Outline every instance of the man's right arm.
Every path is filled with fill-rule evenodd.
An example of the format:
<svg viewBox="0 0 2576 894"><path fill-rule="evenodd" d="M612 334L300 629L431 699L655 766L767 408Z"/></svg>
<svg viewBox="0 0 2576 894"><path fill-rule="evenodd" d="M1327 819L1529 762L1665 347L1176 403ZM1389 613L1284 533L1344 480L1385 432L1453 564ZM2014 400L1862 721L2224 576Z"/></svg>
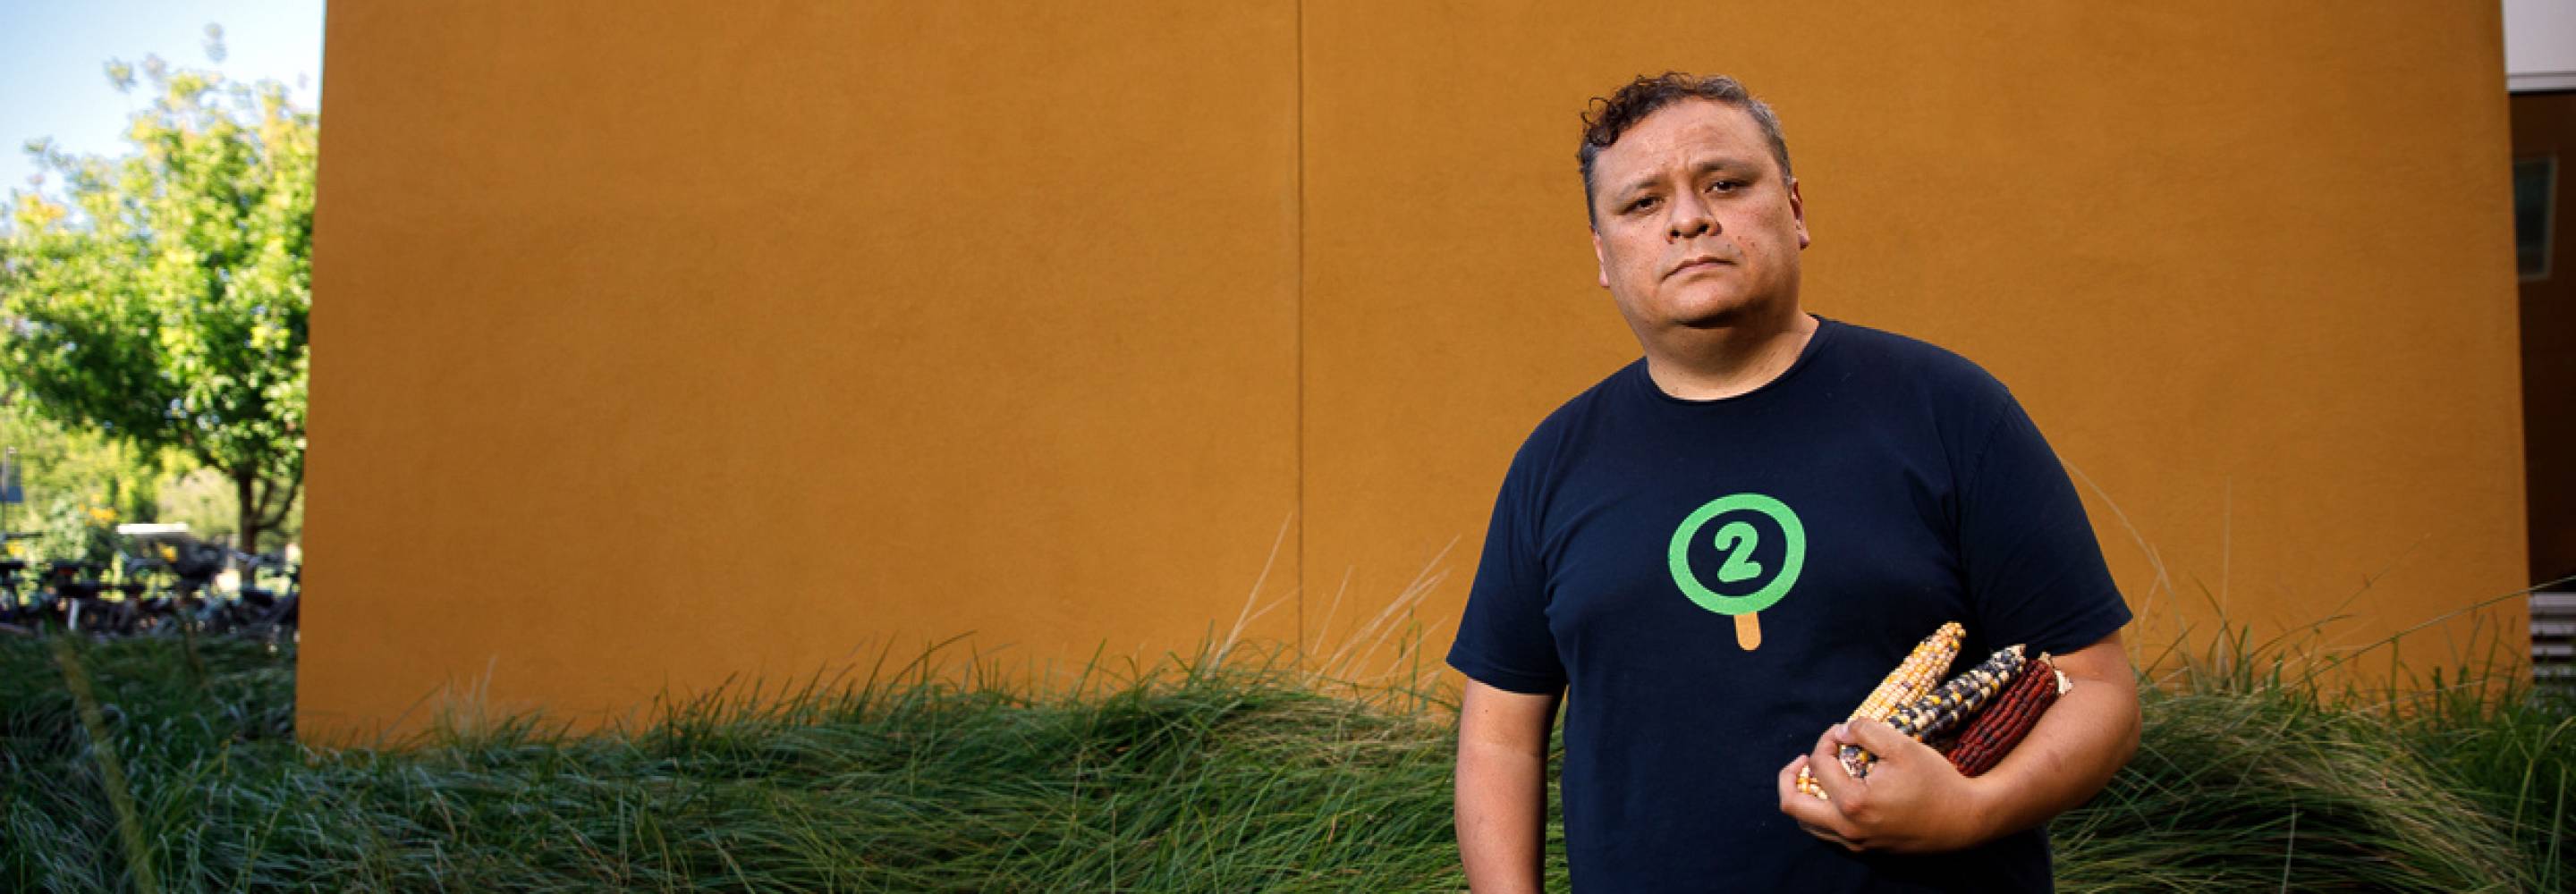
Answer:
<svg viewBox="0 0 2576 894"><path fill-rule="evenodd" d="M1541 894L1546 802L1545 774L1550 732L1561 693L1525 694L1503 690L1468 678L1462 695L1456 779L1455 816L1462 861L1474 894Z"/></svg>

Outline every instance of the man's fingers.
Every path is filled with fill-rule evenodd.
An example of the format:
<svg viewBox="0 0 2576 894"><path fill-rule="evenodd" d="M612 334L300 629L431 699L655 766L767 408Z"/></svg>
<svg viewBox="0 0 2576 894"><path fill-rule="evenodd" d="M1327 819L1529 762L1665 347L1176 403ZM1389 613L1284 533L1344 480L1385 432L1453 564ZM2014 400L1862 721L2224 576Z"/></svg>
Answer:
<svg viewBox="0 0 2576 894"><path fill-rule="evenodd" d="M1863 849L1857 844L1834 833L1830 830L1807 823L1801 822L1799 827L1812 836L1836 845L1853 852L1859 852Z"/></svg>
<svg viewBox="0 0 2576 894"><path fill-rule="evenodd" d="M1783 768L1777 776L1777 786L1779 795L1784 805L1789 803L1793 797L1806 798L1810 797L1797 790L1796 780L1799 772L1808 765L1808 756L1800 755Z"/></svg>
<svg viewBox="0 0 2576 894"><path fill-rule="evenodd" d="M1882 759L1910 757L1912 750L1928 747L1913 739L1895 731L1891 726L1877 720L1864 720L1848 724L1854 742Z"/></svg>
<svg viewBox="0 0 2576 894"><path fill-rule="evenodd" d="M1949 763L1928 745L1901 734L1885 723L1877 721L1861 721L1849 725L1857 743L1877 757L1880 763L1895 765L1937 765L1947 767Z"/></svg>
<svg viewBox="0 0 2576 894"><path fill-rule="evenodd" d="M1848 733L1838 726L1821 735L1810 753L1792 760L1780 773L1779 782L1781 810L1813 836L1855 852L1866 849L1861 842L1866 836L1852 818L1852 812L1862 808L1867 789L1863 781L1850 778L1836 755ZM1796 789L1797 774L1803 768L1830 800L1820 800Z"/></svg>
<svg viewBox="0 0 2576 894"><path fill-rule="evenodd" d="M1807 758L1801 757L1783 772L1778 795L1781 810L1805 829L1818 837L1840 844L1847 843L1843 837L1833 831L1847 823L1833 804L1797 790L1795 783L1797 769L1807 765ZM1810 771L1821 781L1827 772L1840 772L1829 768Z"/></svg>
<svg viewBox="0 0 2576 894"><path fill-rule="evenodd" d="M1838 756L1840 746L1836 736L1848 724L1839 724L1820 737L1814 749L1807 757L1810 766L1809 775L1834 803L1834 808L1828 811L1839 821L1850 803L1847 799L1857 796L1861 783L1849 776Z"/></svg>

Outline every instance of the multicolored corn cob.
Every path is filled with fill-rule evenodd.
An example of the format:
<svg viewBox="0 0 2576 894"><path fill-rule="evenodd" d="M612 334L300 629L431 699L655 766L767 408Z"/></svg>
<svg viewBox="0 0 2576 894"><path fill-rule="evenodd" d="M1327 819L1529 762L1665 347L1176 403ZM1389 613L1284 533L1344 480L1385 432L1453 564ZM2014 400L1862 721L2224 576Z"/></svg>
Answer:
<svg viewBox="0 0 2576 894"><path fill-rule="evenodd" d="M1957 621L1944 624L1914 648L1899 666L1890 672L1856 710L1849 715L1849 720L1872 719L1885 721L1900 707L1920 699L1934 687L1955 658L1964 637L1964 628ZM1826 795L1814 781L1809 768L1802 768L1796 786L1799 791L1823 799Z"/></svg>
<svg viewBox="0 0 2576 894"><path fill-rule="evenodd" d="M1964 776L1978 776L1988 771L2028 734L2040 716L2068 688L2064 677L2054 667L2047 654L2031 660L2020 676L1964 729L1946 755Z"/></svg>
<svg viewBox="0 0 2576 894"><path fill-rule="evenodd" d="M1916 701L1935 687L1954 659L1964 637L1964 627L1956 622L1945 624L1920 643L1897 668L1892 671L1848 719L1886 719L1901 707Z"/></svg>
<svg viewBox="0 0 2576 894"><path fill-rule="evenodd" d="M1952 678L1924 697L1896 712L1887 722L1898 732L1918 741L1927 740L1961 724L1997 695L2019 675L2025 664L2023 645L2014 645L1998 651L1982 664ZM1855 778L1865 778L1876 756L1856 745L1844 745L1838 755L1846 770Z"/></svg>

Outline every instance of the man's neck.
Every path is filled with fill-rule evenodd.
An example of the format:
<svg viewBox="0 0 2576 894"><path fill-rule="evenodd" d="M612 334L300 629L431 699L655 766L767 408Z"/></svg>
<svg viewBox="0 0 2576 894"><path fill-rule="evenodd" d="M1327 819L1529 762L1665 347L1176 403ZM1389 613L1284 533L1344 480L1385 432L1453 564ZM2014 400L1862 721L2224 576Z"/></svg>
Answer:
<svg viewBox="0 0 2576 894"><path fill-rule="evenodd" d="M1657 351L1652 345L1646 352L1648 375L1665 395L1687 400L1715 400L1747 394L1777 379L1793 365L1819 326L1817 319L1800 310L1794 310L1780 320L1749 321L1742 325L1694 331Z"/></svg>

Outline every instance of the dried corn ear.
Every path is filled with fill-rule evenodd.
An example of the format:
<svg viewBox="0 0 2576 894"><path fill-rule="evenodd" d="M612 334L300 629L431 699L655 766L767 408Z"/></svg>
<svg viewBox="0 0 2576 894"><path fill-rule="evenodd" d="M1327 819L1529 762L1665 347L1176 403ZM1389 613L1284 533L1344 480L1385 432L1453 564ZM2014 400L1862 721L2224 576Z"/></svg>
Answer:
<svg viewBox="0 0 2576 894"><path fill-rule="evenodd" d="M1947 756L1963 775L1978 776L1988 771L2028 734L2039 718L2064 690L2063 677L2045 654L2031 660L2021 675L1962 731Z"/></svg>
<svg viewBox="0 0 2576 894"><path fill-rule="evenodd" d="M1996 652L1985 662L1948 680L1928 694L1894 713L1887 721L1897 732L1919 741L1927 740L1959 725L1973 715L2019 675L2025 663L2023 646L2015 645ZM1857 745L1846 745L1838 752L1841 761L1853 777L1864 777L1876 757Z"/></svg>
<svg viewBox="0 0 2576 894"><path fill-rule="evenodd" d="M1891 671L1854 712L1849 715L1850 720L1870 719L1885 720L1899 707L1919 699L1935 686L1955 658L1964 635L1964 627L1955 621L1944 624L1915 647L1897 667ZM1816 785L1809 770L1802 767L1797 783L1798 791L1822 798L1825 794Z"/></svg>
<svg viewBox="0 0 2576 894"><path fill-rule="evenodd" d="M1897 668L1889 673L1849 719L1887 719L1900 707L1919 699L1937 685L1958 652L1964 633L1962 625L1950 621L1920 643Z"/></svg>

